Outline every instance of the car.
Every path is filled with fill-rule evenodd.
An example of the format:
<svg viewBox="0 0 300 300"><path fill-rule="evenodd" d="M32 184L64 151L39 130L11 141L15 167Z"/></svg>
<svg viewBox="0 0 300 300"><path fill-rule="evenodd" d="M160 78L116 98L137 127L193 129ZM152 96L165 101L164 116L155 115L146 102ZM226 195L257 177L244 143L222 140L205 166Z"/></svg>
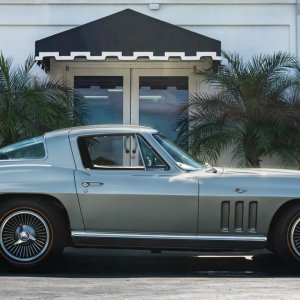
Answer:
<svg viewBox="0 0 300 300"><path fill-rule="evenodd" d="M166 250L220 251L245 251L268 248L276 253L294 267L300 269L300 172L295 170L267 169L238 169L220 168L201 163L153 129L141 126L125 125L97 125L62 129L4 147L0 149L0 250L2 260L11 266L19 268L33 268L44 265L59 255L66 246L136 249L148 249L154 252Z"/></svg>

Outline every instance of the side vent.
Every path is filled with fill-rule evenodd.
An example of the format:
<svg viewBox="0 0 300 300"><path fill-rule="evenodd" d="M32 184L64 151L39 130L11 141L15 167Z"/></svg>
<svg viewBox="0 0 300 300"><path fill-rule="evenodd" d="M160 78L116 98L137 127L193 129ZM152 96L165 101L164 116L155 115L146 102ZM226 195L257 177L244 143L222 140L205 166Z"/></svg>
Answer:
<svg viewBox="0 0 300 300"><path fill-rule="evenodd" d="M253 201L249 203L249 211L248 228L249 232L256 232L257 226L257 202L255 201Z"/></svg>
<svg viewBox="0 0 300 300"><path fill-rule="evenodd" d="M258 207L257 201L249 201L249 205L243 201L238 201L231 203L228 201L223 201L221 204L221 223L220 230L223 232L229 232L231 227L231 231L238 232L247 232L255 233L257 230L257 205ZM247 207L249 209L247 212ZM231 213L230 209L233 211ZM232 214L230 218L230 213Z"/></svg>
<svg viewBox="0 0 300 300"><path fill-rule="evenodd" d="M234 227L235 231L243 231L243 218L244 206L244 202L240 201L237 201L235 204L235 220Z"/></svg>
<svg viewBox="0 0 300 300"><path fill-rule="evenodd" d="M229 224L230 206L230 202L228 201L223 201L221 205L221 231L229 231Z"/></svg>

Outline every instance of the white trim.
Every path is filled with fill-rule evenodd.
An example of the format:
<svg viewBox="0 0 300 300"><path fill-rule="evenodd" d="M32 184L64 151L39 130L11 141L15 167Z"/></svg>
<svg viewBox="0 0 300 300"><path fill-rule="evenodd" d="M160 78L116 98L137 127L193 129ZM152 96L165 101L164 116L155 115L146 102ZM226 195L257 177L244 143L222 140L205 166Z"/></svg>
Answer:
<svg viewBox="0 0 300 300"><path fill-rule="evenodd" d="M184 52L165 52L165 56L154 56L153 52L134 52L132 56L123 56L122 52L102 52L102 56L91 56L91 52L73 52L68 56L60 56L58 52L39 52L39 56L35 56L35 60L40 61L47 57L54 57L58 61L68 61L73 60L77 57L86 57L87 60L102 61L106 60L106 58L111 57L117 57L121 61L132 61L136 60L140 57L147 57L151 60L155 61L168 61L172 57L180 57L184 61L194 61L199 60L203 57L212 57L213 60L221 61L221 56L217 56L216 52L197 52L195 56L186 56Z"/></svg>
<svg viewBox="0 0 300 300"><path fill-rule="evenodd" d="M71 231L72 237L100 238L124 238L147 239L176 239L185 240L208 241L234 241L257 242L267 242L267 237L263 236L227 235L166 235L158 234L160 235L154 234L139 234L117 233L103 233L93 232L75 231Z"/></svg>

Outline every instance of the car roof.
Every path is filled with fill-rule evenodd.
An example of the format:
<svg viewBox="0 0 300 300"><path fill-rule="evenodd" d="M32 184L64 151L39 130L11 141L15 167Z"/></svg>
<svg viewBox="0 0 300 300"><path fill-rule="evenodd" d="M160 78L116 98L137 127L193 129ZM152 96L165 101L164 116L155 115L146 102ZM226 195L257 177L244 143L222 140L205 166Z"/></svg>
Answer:
<svg viewBox="0 0 300 300"><path fill-rule="evenodd" d="M157 130L156 130L152 128L143 126L135 125L113 124L107 124L105 125L94 125L80 126L61 129L49 132L44 135L47 137L51 137L65 135L72 133L80 135L81 134L93 134L95 133L106 134L113 133L111 134L118 133L157 133Z"/></svg>

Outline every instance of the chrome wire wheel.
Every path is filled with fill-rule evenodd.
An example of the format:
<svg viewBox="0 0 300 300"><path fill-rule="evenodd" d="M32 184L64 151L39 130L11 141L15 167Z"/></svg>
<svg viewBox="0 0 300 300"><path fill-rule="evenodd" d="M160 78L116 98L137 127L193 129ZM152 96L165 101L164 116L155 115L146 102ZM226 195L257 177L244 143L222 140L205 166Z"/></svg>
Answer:
<svg viewBox="0 0 300 300"><path fill-rule="evenodd" d="M292 227L290 234L290 241L293 248L296 254L300 257L300 217L298 218L297 218Z"/></svg>
<svg viewBox="0 0 300 300"><path fill-rule="evenodd" d="M2 249L7 256L17 262L31 262L41 257L48 247L50 238L50 233L48 225L42 216L32 211L26 210L22 210L10 214L3 222L0 229L0 244Z"/></svg>

